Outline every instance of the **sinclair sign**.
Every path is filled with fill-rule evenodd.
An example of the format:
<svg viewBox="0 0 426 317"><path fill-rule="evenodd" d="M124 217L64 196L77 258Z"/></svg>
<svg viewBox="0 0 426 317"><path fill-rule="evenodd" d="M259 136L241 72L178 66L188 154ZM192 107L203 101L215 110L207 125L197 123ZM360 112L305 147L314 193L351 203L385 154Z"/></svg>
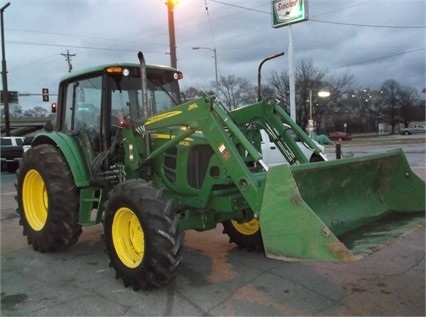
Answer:
<svg viewBox="0 0 426 317"><path fill-rule="evenodd" d="M308 0L272 0L272 9L273 27L276 28L284 26L295 23L304 21L308 19Z"/></svg>

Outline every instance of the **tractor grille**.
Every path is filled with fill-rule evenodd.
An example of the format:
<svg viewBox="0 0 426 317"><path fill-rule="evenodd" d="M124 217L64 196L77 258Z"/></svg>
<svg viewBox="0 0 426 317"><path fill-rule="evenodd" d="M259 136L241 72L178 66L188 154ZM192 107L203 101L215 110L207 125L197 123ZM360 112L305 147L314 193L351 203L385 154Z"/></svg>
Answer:
<svg viewBox="0 0 426 317"><path fill-rule="evenodd" d="M172 147L165 152L164 157L164 174L167 179L173 183L177 182L176 181L176 176L177 156L177 149L176 147Z"/></svg>
<svg viewBox="0 0 426 317"><path fill-rule="evenodd" d="M209 164L210 159L214 152L213 152L212 148L208 145L199 145L193 147L190 151L187 164L188 178L187 180L189 185L194 188L199 188L202 186Z"/></svg>

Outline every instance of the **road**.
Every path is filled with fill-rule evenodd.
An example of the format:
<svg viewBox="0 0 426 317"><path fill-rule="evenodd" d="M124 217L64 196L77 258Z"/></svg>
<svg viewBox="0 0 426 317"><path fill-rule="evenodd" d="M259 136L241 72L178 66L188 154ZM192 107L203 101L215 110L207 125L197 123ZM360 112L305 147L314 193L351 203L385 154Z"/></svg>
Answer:
<svg viewBox="0 0 426 317"><path fill-rule="evenodd" d="M314 262L284 262L266 259L261 253L239 251L221 232L221 224L215 230L204 232L187 231L185 238L186 253L176 279L167 287L149 292L136 292L123 286L122 281L115 279L113 269L108 267L108 260L101 237L102 229L101 225L85 228L78 243L65 252L42 254L34 251L26 243L14 211L15 205L14 175L1 173L1 316L134 316L139 315L184 316L243 316L322 315L337 316L348 315L425 316L425 227L420 226L392 245L358 261L350 263ZM414 171L425 180L425 145L408 145L402 146ZM343 151L356 156L394 148L388 145L384 148L360 146L347 148L343 144ZM333 147L327 147L327 155L333 160Z"/></svg>

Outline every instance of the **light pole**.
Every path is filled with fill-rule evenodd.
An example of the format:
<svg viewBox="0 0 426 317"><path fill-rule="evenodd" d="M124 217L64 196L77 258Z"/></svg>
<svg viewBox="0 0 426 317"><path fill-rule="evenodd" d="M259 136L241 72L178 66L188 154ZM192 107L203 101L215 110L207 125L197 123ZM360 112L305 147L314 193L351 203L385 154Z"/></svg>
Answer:
<svg viewBox="0 0 426 317"><path fill-rule="evenodd" d="M1 26L2 60L2 73L3 95L4 108L5 116L6 136L10 136L10 127L9 106L8 93L7 74L7 70L5 52L4 29L3 13L5 10L10 4L10 2L9 2L1 8Z"/></svg>
<svg viewBox="0 0 426 317"><path fill-rule="evenodd" d="M263 65L265 62L278 57L284 55L284 52L282 52L277 54L276 54L266 58L263 60L261 62L258 67L258 102L262 101L261 100L261 69Z"/></svg>
<svg viewBox="0 0 426 317"><path fill-rule="evenodd" d="M318 95L319 97L324 98L328 97L330 96L330 92L325 90L316 89L312 88L308 88L309 94L309 114L308 127L309 135L311 135L313 131L313 127L312 108L312 91L317 90L319 90Z"/></svg>
<svg viewBox="0 0 426 317"><path fill-rule="evenodd" d="M178 1L176 0L167 0L168 18L169 39L170 53L170 63L172 68L177 68L176 44L175 36L174 17L174 8Z"/></svg>
<svg viewBox="0 0 426 317"><path fill-rule="evenodd" d="M212 49L213 48L203 47L194 47L191 49L195 50L204 49L212 51L214 53L215 67L215 71L216 93L216 97L218 97L218 85L219 87L218 78L218 70L217 57L216 48Z"/></svg>

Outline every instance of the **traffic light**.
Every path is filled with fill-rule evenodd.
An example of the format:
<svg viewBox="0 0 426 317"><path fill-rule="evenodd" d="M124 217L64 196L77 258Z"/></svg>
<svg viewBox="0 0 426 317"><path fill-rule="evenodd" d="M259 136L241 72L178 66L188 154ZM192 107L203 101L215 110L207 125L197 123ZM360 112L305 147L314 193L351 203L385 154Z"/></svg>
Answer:
<svg viewBox="0 0 426 317"><path fill-rule="evenodd" d="M52 103L51 106L51 111L52 113L56 113L57 108L57 104L56 103Z"/></svg>
<svg viewBox="0 0 426 317"><path fill-rule="evenodd" d="M42 97L43 101L47 102L48 100L49 102L49 92L48 88L42 88Z"/></svg>

